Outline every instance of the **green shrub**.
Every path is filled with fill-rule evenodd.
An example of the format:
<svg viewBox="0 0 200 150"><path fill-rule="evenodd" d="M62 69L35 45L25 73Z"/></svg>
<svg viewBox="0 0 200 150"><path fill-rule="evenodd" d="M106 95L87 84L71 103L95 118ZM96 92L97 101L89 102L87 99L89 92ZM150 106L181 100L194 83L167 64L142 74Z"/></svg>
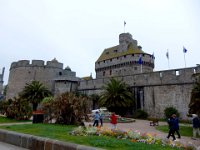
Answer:
<svg viewBox="0 0 200 150"><path fill-rule="evenodd" d="M145 119L148 117L148 113L140 109L139 109L135 112L134 117L134 118Z"/></svg>
<svg viewBox="0 0 200 150"><path fill-rule="evenodd" d="M166 109L165 107L164 113L166 118L169 118L173 115L171 114L176 114L177 117L179 117L179 113L177 109L173 107L167 107Z"/></svg>

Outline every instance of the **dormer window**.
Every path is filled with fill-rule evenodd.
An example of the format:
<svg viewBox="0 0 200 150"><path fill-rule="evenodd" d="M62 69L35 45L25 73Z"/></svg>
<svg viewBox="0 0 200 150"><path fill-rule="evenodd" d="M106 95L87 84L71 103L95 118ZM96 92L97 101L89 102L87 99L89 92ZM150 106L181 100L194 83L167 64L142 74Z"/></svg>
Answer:
<svg viewBox="0 0 200 150"><path fill-rule="evenodd" d="M117 50L114 50L115 53L117 53Z"/></svg>
<svg viewBox="0 0 200 150"><path fill-rule="evenodd" d="M106 52L106 55L110 54L108 53L110 52Z"/></svg>

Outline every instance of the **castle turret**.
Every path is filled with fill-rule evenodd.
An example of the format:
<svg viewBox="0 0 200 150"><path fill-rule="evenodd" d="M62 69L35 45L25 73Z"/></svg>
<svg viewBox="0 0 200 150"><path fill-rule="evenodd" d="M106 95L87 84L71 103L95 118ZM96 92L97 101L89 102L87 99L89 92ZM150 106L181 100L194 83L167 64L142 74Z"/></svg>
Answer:
<svg viewBox="0 0 200 150"><path fill-rule="evenodd" d="M119 35L119 45L105 49L101 55L98 59L95 64L96 76L96 78L101 78L115 76L119 76L135 74L148 72L152 72L154 67L154 56L151 55L143 51L141 46L138 45L137 41L133 39L131 34L129 33L123 33ZM141 62L138 62L140 58Z"/></svg>
<svg viewBox="0 0 200 150"><path fill-rule="evenodd" d="M17 62L14 62L11 64L9 76L8 83L6 98L7 99L12 98L16 96L18 96L19 92L21 92L26 84L31 82L34 80L40 81L42 83L53 93L55 92L55 82L53 79L61 74L63 70L63 64L58 62L56 59L51 60L53 61L47 61L47 63L45 66L45 62L42 60L32 60L32 62L31 64L29 60L21 60Z"/></svg>

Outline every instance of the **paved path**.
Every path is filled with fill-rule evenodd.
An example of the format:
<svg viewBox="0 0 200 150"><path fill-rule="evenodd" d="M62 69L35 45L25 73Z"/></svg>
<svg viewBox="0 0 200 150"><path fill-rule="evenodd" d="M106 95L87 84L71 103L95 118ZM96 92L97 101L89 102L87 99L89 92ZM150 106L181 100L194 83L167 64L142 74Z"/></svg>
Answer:
<svg viewBox="0 0 200 150"><path fill-rule="evenodd" d="M119 123L117 124L117 128L124 130L127 130L132 129L140 131L142 133L153 133L157 135L157 137L162 138L162 139L166 138L167 134L168 133L166 133L156 130L154 126L150 126L150 125L149 121L145 120L136 120L135 122L129 123ZM191 137L188 137L182 136L181 139L177 139L181 141L180 142L187 144L187 143L191 143L197 146L198 147L200 147L200 138L199 138L196 140L191 139ZM167 125L167 123L165 122L159 122L159 125ZM104 123L104 126L111 127L110 123ZM87 121L86 125L90 124L94 124L90 122L88 122Z"/></svg>
<svg viewBox="0 0 200 150"><path fill-rule="evenodd" d="M1 142L0 143L0 150L27 150L27 149L15 146L7 143Z"/></svg>

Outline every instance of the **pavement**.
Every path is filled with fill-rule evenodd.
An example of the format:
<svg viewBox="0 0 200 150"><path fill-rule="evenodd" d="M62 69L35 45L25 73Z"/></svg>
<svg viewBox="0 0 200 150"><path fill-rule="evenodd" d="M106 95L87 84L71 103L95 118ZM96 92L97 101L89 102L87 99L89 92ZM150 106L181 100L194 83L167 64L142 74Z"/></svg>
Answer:
<svg viewBox="0 0 200 150"><path fill-rule="evenodd" d="M150 126L150 122L146 120L137 120L136 118L136 121L131 123L119 123L117 124L117 128L123 130L131 130L129 129L137 130L141 133L149 133L156 134L157 137L162 139L166 139L166 138L168 134L169 133L166 133L156 130L155 126ZM194 141L191 137L181 136L181 139L176 138L182 143L185 144L192 144L199 148L200 150L200 138L198 138L195 140ZM109 128L111 128L111 124L109 123L104 123L104 127L105 126ZM167 122L159 122L159 125L168 125ZM91 122L86 122L85 125L94 124ZM172 140L172 137L171 138Z"/></svg>
<svg viewBox="0 0 200 150"><path fill-rule="evenodd" d="M24 148L23 148L9 144L8 143L0 142L0 150L29 150Z"/></svg>

